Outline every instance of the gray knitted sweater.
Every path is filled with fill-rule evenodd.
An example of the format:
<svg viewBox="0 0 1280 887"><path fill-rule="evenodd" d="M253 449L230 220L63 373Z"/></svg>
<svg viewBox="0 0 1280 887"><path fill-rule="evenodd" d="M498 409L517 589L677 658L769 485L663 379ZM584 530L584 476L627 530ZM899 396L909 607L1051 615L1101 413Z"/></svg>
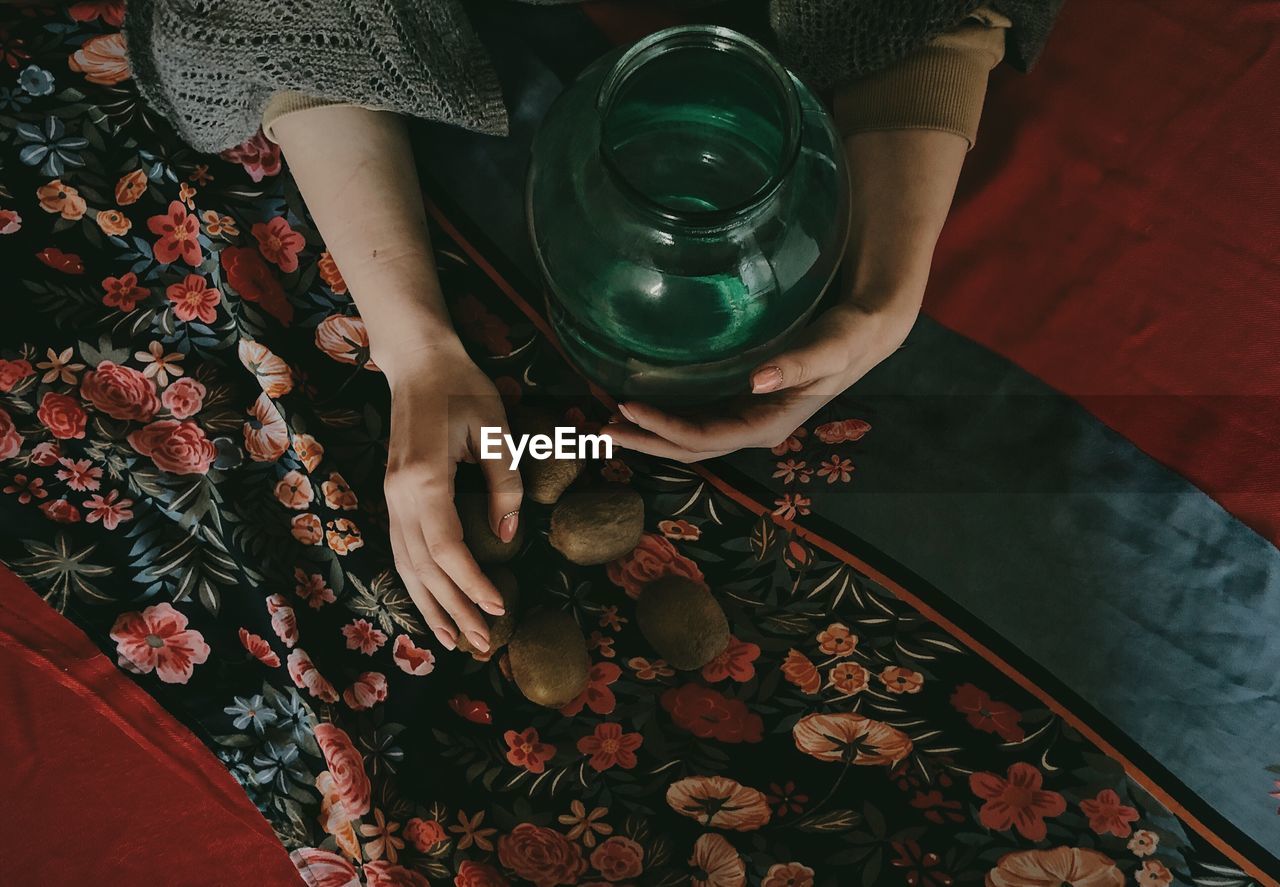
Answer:
<svg viewBox="0 0 1280 887"><path fill-rule="evenodd" d="M148 104L172 121L183 137L198 150L218 151L244 141L256 131L271 95L286 90L440 121L487 133L505 133L507 117L495 76L460 0L128 0L125 29L133 75ZM771 22L787 65L822 88L879 70L951 27L979 5L979 0L770 0ZM1028 65L1042 46L1061 0L995 0L993 4L1013 20L1011 59ZM563 2L567 0L525 0L529 2Z"/></svg>

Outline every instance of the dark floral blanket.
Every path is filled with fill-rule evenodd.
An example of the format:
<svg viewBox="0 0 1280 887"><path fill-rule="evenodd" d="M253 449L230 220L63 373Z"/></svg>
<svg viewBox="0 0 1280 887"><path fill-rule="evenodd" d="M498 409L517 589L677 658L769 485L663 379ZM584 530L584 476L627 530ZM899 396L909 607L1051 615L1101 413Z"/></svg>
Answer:
<svg viewBox="0 0 1280 887"><path fill-rule="evenodd" d="M9 308L0 342L0 558L207 742L267 818L311 885L689 884L719 887L884 884L1016 887L1251 883L1080 730L1081 725L928 616L841 543L804 532L814 485L856 485L859 453L876 445L875 423L840 401L777 449L775 474L745 489L706 469L621 457L591 469L643 492L648 532L632 554L598 569L570 566L535 532L516 562L525 595L571 613L589 638L593 664L587 692L558 712L531 706L513 687L503 655L484 662L438 650L392 570L382 485L388 418L388 389L368 356L367 334L275 148L260 136L219 158L193 153L143 107L129 79L117 3L95 1L53 13L0 12L0 242ZM509 401L553 397L569 420L588 427L608 415L562 362L519 282L498 278L460 222L433 206L441 277L462 335ZM671 572L708 583L728 611L734 639L725 653L697 673L678 672L656 657L635 628L633 600L645 581Z"/></svg>

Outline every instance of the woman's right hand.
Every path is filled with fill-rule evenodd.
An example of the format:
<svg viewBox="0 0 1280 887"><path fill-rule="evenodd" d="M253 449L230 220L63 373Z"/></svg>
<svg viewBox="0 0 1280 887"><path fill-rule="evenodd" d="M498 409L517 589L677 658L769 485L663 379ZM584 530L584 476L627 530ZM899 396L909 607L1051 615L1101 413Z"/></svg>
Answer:
<svg viewBox="0 0 1280 887"><path fill-rule="evenodd" d="M510 541L516 531L522 498L522 484L518 470L511 470L505 460L479 460L482 426L497 427L509 434L503 403L494 385L470 359L454 337L449 342L376 358L391 386L392 412L385 490L390 522L390 537L397 570L436 638L448 649L454 649L461 631L480 652L489 649L487 624L480 610L495 616L504 613L502 598L466 547L454 497L454 482L458 461L479 462L488 486L490 528L502 541Z"/></svg>

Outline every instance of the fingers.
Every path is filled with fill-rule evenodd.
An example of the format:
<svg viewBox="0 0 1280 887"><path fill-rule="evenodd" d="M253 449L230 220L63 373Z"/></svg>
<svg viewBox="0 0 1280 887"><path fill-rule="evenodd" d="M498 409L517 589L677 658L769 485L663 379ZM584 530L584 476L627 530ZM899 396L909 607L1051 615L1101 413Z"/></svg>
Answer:
<svg viewBox="0 0 1280 887"><path fill-rule="evenodd" d="M804 386L822 379L843 374L850 364L851 342L846 332L835 330L836 323L822 325L820 320L813 339L775 357L752 372L751 379L752 393L759 395ZM824 320L834 312L828 312Z"/></svg>
<svg viewBox="0 0 1280 887"><path fill-rule="evenodd" d="M729 414L709 419L693 419L671 414L646 404L631 402L619 405L620 412L638 428L671 442L686 452L713 455L755 445L756 429L739 415ZM615 426L610 426L609 431L612 436L615 432Z"/></svg>
<svg viewBox="0 0 1280 887"><path fill-rule="evenodd" d="M523 491L521 476L518 469L512 469L505 453L501 459L478 459L488 487L488 505L490 526L496 536L505 544L514 538L518 523ZM503 435L511 434L505 422L501 426Z"/></svg>
<svg viewBox="0 0 1280 887"><path fill-rule="evenodd" d="M634 425L616 423L609 426L608 431L615 444L625 449L646 453L658 457L686 463L700 461L723 455L730 450L704 451L690 450L654 433Z"/></svg>
<svg viewBox="0 0 1280 887"><path fill-rule="evenodd" d="M415 534L412 524L407 524L403 539L414 576L457 627L478 650L488 650L488 626L473 600L462 588L450 573L439 564L432 549L439 546L429 544L420 523ZM496 591L487 580L492 598L499 599Z"/></svg>
<svg viewBox="0 0 1280 887"><path fill-rule="evenodd" d="M422 614L428 626L442 646L449 650L456 649L456 628L452 620L423 584L412 566L398 521L392 516L390 536L395 566L411 598Z"/></svg>

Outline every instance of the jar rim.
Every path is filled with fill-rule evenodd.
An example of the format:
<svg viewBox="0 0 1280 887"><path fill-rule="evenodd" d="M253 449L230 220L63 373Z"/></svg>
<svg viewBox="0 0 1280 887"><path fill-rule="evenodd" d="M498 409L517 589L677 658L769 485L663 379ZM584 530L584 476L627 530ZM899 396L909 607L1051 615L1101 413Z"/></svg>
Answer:
<svg viewBox="0 0 1280 887"><path fill-rule="evenodd" d="M763 45L739 32L719 25L695 24L667 28L639 40L619 57L599 87L596 98L600 129L599 150L604 166L626 195L653 213L671 222L694 227L714 227L749 211L764 202L777 191L793 167L800 152L802 115L799 97L790 73ZM684 210L676 209L656 199L632 181L617 161L613 148L603 136L604 128L623 85L647 64L671 50L691 47L734 51L757 65L768 74L780 97L784 115L782 148L776 165L768 179L754 192L734 205L710 209Z"/></svg>

